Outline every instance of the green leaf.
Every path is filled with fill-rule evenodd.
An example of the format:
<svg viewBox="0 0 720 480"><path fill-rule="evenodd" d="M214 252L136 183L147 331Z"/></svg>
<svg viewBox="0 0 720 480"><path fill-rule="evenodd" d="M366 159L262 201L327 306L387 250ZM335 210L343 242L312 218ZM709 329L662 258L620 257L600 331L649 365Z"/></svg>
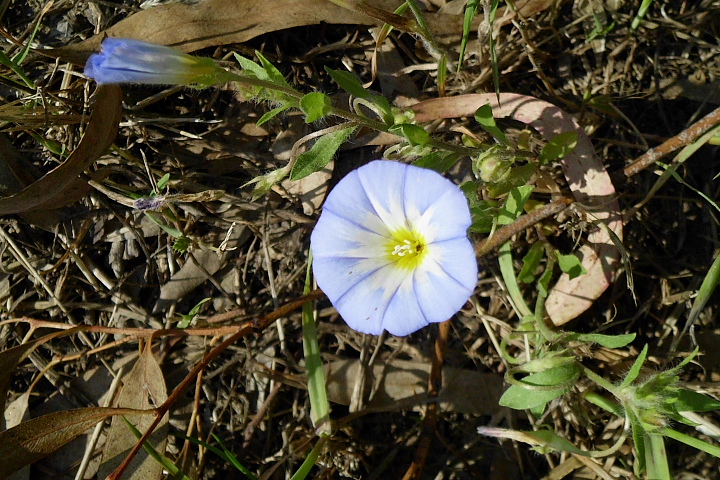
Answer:
<svg viewBox="0 0 720 480"><path fill-rule="evenodd" d="M522 262L523 262L522 268L518 274L518 280L523 283L528 284L532 283L535 279L535 273L544 255L545 250L544 245L540 242L535 242L531 247L527 254L523 258Z"/></svg>
<svg viewBox="0 0 720 480"><path fill-rule="evenodd" d="M611 335L597 334L578 334L574 333L569 335L566 339L571 340L580 340L580 341L596 343L608 348L621 348L631 343L636 338L636 334Z"/></svg>
<svg viewBox="0 0 720 480"><path fill-rule="evenodd" d="M251 74L257 78L263 80L269 80L268 74L260 65L253 61L234 52L234 57L241 67L245 72Z"/></svg>
<svg viewBox="0 0 720 480"><path fill-rule="evenodd" d="M579 372L575 363L566 363L540 372L529 375L521 380L522 384L528 387L539 387L530 389L520 385L511 385L501 398L499 405L515 409L531 409L541 405L561 396L569 391ZM555 389L547 387L561 386Z"/></svg>
<svg viewBox="0 0 720 480"><path fill-rule="evenodd" d="M638 357L628 372L625 378L619 386L619 388L624 388L630 385L639 375L643 364L647 355L648 349L648 345L646 344Z"/></svg>
<svg viewBox="0 0 720 480"><path fill-rule="evenodd" d="M277 85L289 88L291 88L289 84L285 79L282 73L270 62L258 51L256 51L255 54L257 56L261 63L265 73L268 80Z"/></svg>
<svg viewBox="0 0 720 480"><path fill-rule="evenodd" d="M459 154L451 152L445 152L437 151L421 157L414 161L412 165L437 171L443 173L455 165L460 157Z"/></svg>
<svg viewBox="0 0 720 480"><path fill-rule="evenodd" d="M587 273L587 271L582 264L580 260L577 256L573 254L563 255L556 251L556 255L558 260L558 264L561 270L569 275L570 279L572 279Z"/></svg>
<svg viewBox="0 0 720 480"><path fill-rule="evenodd" d="M308 378L308 393L310 400L310 414L314 429L323 433L331 434L330 417L330 408L327 395L326 384L318 340L316 320L312 303L307 301L302 308L303 349ZM306 273L305 284L303 294L309 294L312 288L312 252L310 252Z"/></svg>
<svg viewBox="0 0 720 480"><path fill-rule="evenodd" d="M472 21L477 11L480 1L481 0L468 0L464 15L463 30L458 67L459 72L463 62L469 36L469 33L472 27Z"/></svg>
<svg viewBox="0 0 720 480"><path fill-rule="evenodd" d="M161 177L157 182L157 187L158 191L154 193L158 194L164 190L168 184L170 180L170 173L167 173Z"/></svg>
<svg viewBox="0 0 720 480"><path fill-rule="evenodd" d="M673 405L678 412L688 411L697 412L705 412L720 409L720 401L694 391L685 389L679 389L675 403Z"/></svg>
<svg viewBox="0 0 720 480"><path fill-rule="evenodd" d="M413 146L419 145L420 146L425 146L430 142L431 138L428 132L423 128L414 124L405 123L403 124L397 124L390 127L389 132L403 137Z"/></svg>
<svg viewBox="0 0 720 480"><path fill-rule="evenodd" d="M212 299L208 297L209 298L205 298L198 303L186 314L181 315L182 320L177 324L177 328L187 328L198 313L202 305Z"/></svg>
<svg viewBox="0 0 720 480"><path fill-rule="evenodd" d="M498 405L518 410L533 409L544 405L548 402L565 394L570 388L557 389L557 390L534 391L526 389L517 385L511 385L504 393L499 401Z"/></svg>
<svg viewBox="0 0 720 480"><path fill-rule="evenodd" d="M260 118L256 124L258 126L262 125L281 113L290 108L290 105L284 105L286 106L281 106L273 109L267 112Z"/></svg>
<svg viewBox="0 0 720 480"><path fill-rule="evenodd" d="M513 222L522 214L524 206L533 191L533 186L527 185L516 187L509 191L508 196L504 205L500 210L498 217L498 223L502 225L507 225Z"/></svg>
<svg viewBox="0 0 720 480"><path fill-rule="evenodd" d="M563 158L577 147L578 137L577 132L571 131L559 134L549 141L542 150L539 156L541 162L546 163Z"/></svg>
<svg viewBox="0 0 720 480"><path fill-rule="evenodd" d="M496 198L508 192L516 187L522 186L528 183L537 170L536 164L531 163L517 167L513 167L507 175L500 181L494 184L488 183L487 187L489 197Z"/></svg>
<svg viewBox="0 0 720 480"><path fill-rule="evenodd" d="M472 219L472 224L470 228L470 231L481 233L487 233L491 232L495 222L494 220L497 213L497 202L484 200L479 202L470 208Z"/></svg>
<svg viewBox="0 0 720 480"><path fill-rule="evenodd" d="M376 95L365 89L357 78L350 72L335 70L325 67L326 71L340 87L355 97L364 99L373 103L381 111L383 119L388 125L393 123L393 118L392 107L386 98L380 95Z"/></svg>
<svg viewBox="0 0 720 480"><path fill-rule="evenodd" d="M344 71L335 70L325 67L325 70L340 87L355 97L364 98L369 98L373 95L364 88L359 80L352 73Z"/></svg>
<svg viewBox="0 0 720 480"><path fill-rule="evenodd" d="M542 444L539 448L544 449L543 453L545 453L548 449L552 451L562 451L584 456L588 456L588 452L585 452L579 449L565 438L561 437L551 430L539 430L535 431L527 431L522 433L534 438Z"/></svg>
<svg viewBox="0 0 720 480"><path fill-rule="evenodd" d="M477 109L474 116L476 121L480 124L482 128L492 135L495 139L507 146L508 142L504 133L497 127L490 104L485 104Z"/></svg>
<svg viewBox="0 0 720 480"><path fill-rule="evenodd" d="M314 122L324 117L330 112L332 105L332 101L329 96L319 92L313 92L303 96L300 101L300 109L306 115L305 122L310 123Z"/></svg>
<svg viewBox="0 0 720 480"><path fill-rule="evenodd" d="M688 435L669 428L665 428L660 432L664 435L698 450L705 452L718 458L720 458L720 447L706 442Z"/></svg>
<svg viewBox="0 0 720 480"><path fill-rule="evenodd" d="M319 138L312 147L311 149L298 156L290 174L290 180L298 180L323 169L332 159L339 148L346 139L352 134L356 127L353 126L329 133Z"/></svg>

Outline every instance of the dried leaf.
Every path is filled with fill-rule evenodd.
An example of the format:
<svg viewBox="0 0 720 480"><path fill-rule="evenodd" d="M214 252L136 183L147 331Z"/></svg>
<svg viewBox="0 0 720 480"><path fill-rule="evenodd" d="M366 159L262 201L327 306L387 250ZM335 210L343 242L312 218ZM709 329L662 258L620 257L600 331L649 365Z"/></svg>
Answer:
<svg viewBox="0 0 720 480"><path fill-rule="evenodd" d="M208 47L246 42L262 34L295 27L324 23L366 25L381 25L380 21L358 12L339 7L328 0L294 0L290 2L283 0L206 0L198 4L171 3L140 11L124 19L103 32L84 41L67 47L45 50L38 52L82 66L92 52L99 50L100 44L105 37L133 38L178 48L186 52L191 52ZM431 14L426 15L427 21L439 42L460 39L463 26L463 15ZM554 4L554 0L529 0L516 2L516 7L523 16L527 17ZM399 6L401 0L372 0L372 7L379 11L392 12ZM499 25L509 22L515 14L510 11L497 21ZM504 15L500 10L498 16Z"/></svg>
<svg viewBox="0 0 720 480"><path fill-rule="evenodd" d="M3 399L0 405L0 413L4 413L6 400L12 376L17 365L25 359L39 346L55 338L64 336L76 333L80 329L76 328L72 328L67 330L57 331L39 338L0 352L0 399Z"/></svg>
<svg viewBox="0 0 720 480"><path fill-rule="evenodd" d="M57 412L33 419L0 433L0 456L3 460L0 464L0 478L5 478L25 466L35 462L63 446L99 422L113 415L150 414L154 412L140 412L135 409L92 407L80 409Z"/></svg>
<svg viewBox="0 0 720 480"><path fill-rule="evenodd" d="M368 387L379 381L375 393L368 404L368 408L391 409L423 408L431 400L427 394L430 364L426 363L395 360L385 365L377 365L368 373L369 377L366 383ZM498 402L503 392L503 381L501 376L445 366L443 370L443 384L437 399L443 410L476 415L491 415L499 410ZM326 365L328 396L332 402L349 406L356 377L359 373L360 364L359 360L339 360Z"/></svg>
<svg viewBox="0 0 720 480"><path fill-rule="evenodd" d="M116 136L122 112L121 97L122 93L119 85L101 85L96 91L92 114L80 143L67 160L35 182L13 195L0 199L0 215L5 215L30 211L45 208L56 208L66 204L64 198L67 192L78 188L78 176L109 149Z"/></svg>
<svg viewBox="0 0 720 480"><path fill-rule="evenodd" d="M554 105L536 98L517 94L501 93L499 103L495 94L477 94L435 99L419 103L412 107L419 122L424 122L439 118L471 117L477 108L486 103L491 103L494 116L501 117L507 116L532 126L546 139L550 140L559 134L574 131L578 134L577 147L559 162L576 201L590 208L593 213L593 219L603 222L622 241L622 224L615 189L603 164L597 156L590 140L570 115ZM551 291L546 303L547 312L555 325L562 325L588 309L592 304L607 288L614 277L619 263L620 253L607 232L601 228L594 228L588 235L587 240L576 253L582 258L582 264L588 273L572 279L567 274L563 274Z"/></svg>
<svg viewBox="0 0 720 480"><path fill-rule="evenodd" d="M167 400L167 392L164 377L159 365L152 353L152 344L148 343L126 379L118 400L118 407L140 410L153 409ZM121 417L117 416L113 418L103 453L103 460L98 473L99 478L104 478L115 470L138 441L131 429L127 426ZM162 478L163 466L149 455L146 451L141 450L133 459L128 469L130 475L127 480L150 480ZM159 454L164 454L167 437L167 417L165 417L148 440ZM143 434L153 421L155 417L132 414L124 417Z"/></svg>

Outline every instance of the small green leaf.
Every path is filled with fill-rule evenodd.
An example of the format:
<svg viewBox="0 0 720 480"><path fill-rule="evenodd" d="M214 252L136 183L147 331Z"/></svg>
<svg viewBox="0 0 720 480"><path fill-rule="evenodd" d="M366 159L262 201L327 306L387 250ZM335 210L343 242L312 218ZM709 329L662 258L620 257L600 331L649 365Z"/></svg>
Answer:
<svg viewBox="0 0 720 480"><path fill-rule="evenodd" d="M472 224L469 230L480 233L487 233L491 232L494 224L494 220L497 213L497 202L484 200L479 202L475 205L471 206L471 210Z"/></svg>
<svg viewBox="0 0 720 480"><path fill-rule="evenodd" d="M558 260L558 264L561 270L569 275L570 279L572 279L587 273L587 271L582 264L580 260L577 256L573 254L563 255L556 251L556 255Z"/></svg>
<svg viewBox="0 0 720 480"><path fill-rule="evenodd" d="M524 377L520 382L529 388L516 384L510 386L500 399L499 405L515 409L531 409L541 405L561 396L570 389L579 372L576 363L567 363ZM554 386L560 386L553 390Z"/></svg>
<svg viewBox="0 0 720 480"><path fill-rule="evenodd" d="M266 75L266 78L273 83L280 86L291 88L289 84L285 79L281 72L258 51L256 51L255 54L257 56L261 63Z"/></svg>
<svg viewBox="0 0 720 480"><path fill-rule="evenodd" d="M596 343L608 348L621 348L631 343L636 338L636 334L632 333L632 334L615 335L593 334L571 334L565 339L572 340L580 340L580 341Z"/></svg>
<svg viewBox="0 0 720 480"><path fill-rule="evenodd" d="M325 67L326 71L340 87L355 97L364 98L369 98L373 95L364 88L358 79L352 73L344 71L335 70Z"/></svg>
<svg viewBox="0 0 720 480"><path fill-rule="evenodd" d="M561 396L567 392L569 388L558 389L556 390L532 391L516 385L511 385L504 393L499 401L499 405L517 410L532 409L543 405L552 400Z"/></svg>
<svg viewBox="0 0 720 480"><path fill-rule="evenodd" d="M186 314L181 315L181 321L177 323L177 328L183 329L188 327L199 312L200 309L203 304L211 300L211 298L205 298L198 303Z"/></svg>
<svg viewBox="0 0 720 480"><path fill-rule="evenodd" d="M531 163L517 167L513 167L508 174L504 176L502 180L493 184L488 183L487 187L489 197L496 198L508 192L516 187L522 186L528 183L537 170L536 164Z"/></svg>
<svg viewBox="0 0 720 480"><path fill-rule="evenodd" d="M267 112L260 118L256 124L258 126L260 126L286 110L291 107L288 105L284 105L286 106L281 106L273 109Z"/></svg>
<svg viewBox="0 0 720 480"><path fill-rule="evenodd" d="M577 132L572 131L559 134L549 141L542 150L539 156L541 162L546 163L563 158L566 156L576 148L578 140L578 136Z"/></svg>
<svg viewBox="0 0 720 480"><path fill-rule="evenodd" d="M458 162L460 155L452 152L445 152L437 151L421 157L414 161L412 165L437 171L441 173L445 172Z"/></svg>
<svg viewBox="0 0 720 480"><path fill-rule="evenodd" d="M241 67L245 72L251 74L255 77L262 80L269 80L268 74L260 65L253 61L234 52L234 57Z"/></svg>
<svg viewBox="0 0 720 480"><path fill-rule="evenodd" d="M310 150L298 156L290 174L290 180L298 180L323 169L332 159L339 148L342 144L354 131L355 127L353 126L329 133L319 138Z"/></svg>
<svg viewBox="0 0 720 480"><path fill-rule="evenodd" d="M167 173L161 177L157 182L157 187L158 191L154 193L158 194L161 192L166 188L170 180L170 173Z"/></svg>
<svg viewBox="0 0 720 480"><path fill-rule="evenodd" d="M300 101L300 108L306 116L305 121L307 123L312 123L322 118L328 114L332 106L332 102L329 96L319 92L313 92L303 96Z"/></svg>
<svg viewBox="0 0 720 480"><path fill-rule="evenodd" d="M685 389L679 389L676 401L673 405L676 410L680 412L686 411L699 412L705 412L720 409L720 401L694 391Z"/></svg>
<svg viewBox="0 0 720 480"><path fill-rule="evenodd" d="M507 145L508 143L506 136L497 126L493 116L490 104L485 104L477 109L475 113L475 119L481 126L484 129L489 133L497 140L501 143Z"/></svg>
<svg viewBox="0 0 720 480"><path fill-rule="evenodd" d="M544 245L540 242L535 242L531 247L527 254L522 259L523 264L521 269L517 276L519 281L526 284L534 283L535 277L535 273L544 255L545 250Z"/></svg>
<svg viewBox="0 0 720 480"><path fill-rule="evenodd" d="M502 225L507 225L513 222L522 214L524 206L533 191L533 187L529 185L516 187L509 191L505 204L500 210L498 217L498 223Z"/></svg>
<svg viewBox="0 0 720 480"><path fill-rule="evenodd" d="M405 123L406 124L397 124L390 127L388 132L404 137L411 145L416 146L414 145L424 146L428 144L431 140L430 136L425 129L417 125Z"/></svg>
<svg viewBox="0 0 720 480"><path fill-rule="evenodd" d="M634 381L636 380L640 373L641 369L646 357L648 352L648 348L647 343L628 372L625 378L619 386L619 388L624 388L630 385Z"/></svg>
<svg viewBox="0 0 720 480"><path fill-rule="evenodd" d="M186 252L189 248L191 244L190 240L184 235L175 240L172 247L176 252L180 252L182 253Z"/></svg>
<svg viewBox="0 0 720 480"><path fill-rule="evenodd" d="M287 175L289 170L288 166L286 166L272 171L264 175L254 178L242 186L244 187L248 185L255 184L252 195L252 199L253 201L261 197L271 190L273 186L283 180Z"/></svg>

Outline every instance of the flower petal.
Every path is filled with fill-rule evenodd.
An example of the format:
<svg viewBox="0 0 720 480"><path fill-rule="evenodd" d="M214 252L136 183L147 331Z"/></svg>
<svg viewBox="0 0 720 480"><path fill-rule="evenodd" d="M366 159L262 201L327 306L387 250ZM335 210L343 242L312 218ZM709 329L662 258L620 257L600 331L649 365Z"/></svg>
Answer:
<svg viewBox="0 0 720 480"><path fill-rule="evenodd" d="M387 265L382 263L375 259L364 259L333 257L320 257L313 260L313 273L318 284L333 304L335 305L338 300L350 290L358 284L366 284L370 276ZM365 304L365 309L369 306Z"/></svg>
<svg viewBox="0 0 720 480"><path fill-rule="evenodd" d="M428 242L442 241L453 238L466 237L468 229L472 222L467 199L462 191L453 183L439 175L426 175L427 170L417 168L417 170L424 170L421 175L413 171L408 172L408 179L405 185L405 210L409 221L415 229L423 233Z"/></svg>
<svg viewBox="0 0 720 480"><path fill-rule="evenodd" d="M387 265L366 276L341 296L335 300L328 296L335 307L349 326L355 330L364 333L378 335L389 326L396 331L394 322L387 323L387 312L397 293L412 273L406 270L398 269L391 265ZM397 312L397 306L392 311Z"/></svg>
<svg viewBox="0 0 720 480"><path fill-rule="evenodd" d="M440 322L446 320L459 311L474 291L477 281L478 269L473 247L467 238L461 238L433 244L429 248L428 256L423 263L417 270L414 279L414 289L421 307L428 322Z"/></svg>
<svg viewBox="0 0 720 480"><path fill-rule="evenodd" d="M373 225L365 226L339 216L328 210L324 210L311 236L311 242L314 258L333 257L364 258L384 258L386 253L386 245L388 237L379 234L370 229Z"/></svg>
<svg viewBox="0 0 720 480"><path fill-rule="evenodd" d="M321 220L327 211L338 217L351 221L368 230L387 237L390 235L388 227L378 215L367 194L359 174L359 170L354 170L345 176L337 186L329 194L323 207L323 213Z"/></svg>
<svg viewBox="0 0 720 480"><path fill-rule="evenodd" d="M376 214L388 229L392 231L408 227L404 209L404 188L406 174L408 166L398 162L384 161L373 161L356 170L365 193Z"/></svg>

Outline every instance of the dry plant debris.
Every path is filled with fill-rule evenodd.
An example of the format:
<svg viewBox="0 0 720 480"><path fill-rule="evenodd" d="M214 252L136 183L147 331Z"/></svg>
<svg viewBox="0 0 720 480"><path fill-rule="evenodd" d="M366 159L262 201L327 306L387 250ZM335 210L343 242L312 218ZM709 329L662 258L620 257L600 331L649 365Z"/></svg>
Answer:
<svg viewBox="0 0 720 480"><path fill-rule="evenodd" d="M714 321L718 302L711 289L718 238L720 15L717 0L651 2L639 21L639 2L578 0L503 0L490 23L492 1L430 0L403 2L399 0L229 0L94 2L0 2L0 286L0 392L6 398L0 444L0 478L33 479L115 478L118 465L127 463L121 478L246 478L230 461L196 442L227 450L256 478L290 478L307 458L319 454L310 478L563 479L638 478L638 441L622 418L602 406L610 391L647 400L643 388L684 389L720 399L720 331ZM310 235L329 191L346 173L387 153L406 159L438 143L456 149L446 176L459 185L486 175L479 187L464 191L503 220L486 233L471 232L480 267L479 283L468 303L450 320L404 337L364 335L350 330L320 291L304 291ZM276 66L285 82L304 94L325 93L337 108L354 109L384 128L355 128L323 171L270 183L262 196L252 189L308 151L320 132L333 135L339 122L328 116L309 123L302 112L290 110L261 123L277 104L252 98L257 92L230 82L216 87L96 85L81 75L85 62L107 36L149 41L212 59L233 74L241 70L234 54ZM312 300L332 424L313 425L301 308ZM576 132L574 150L532 169L519 211L509 210L520 183L497 193L510 146L526 152L520 168L543 156L558 133ZM720 459L674 438L663 443L672 479L720 478ZM552 371L563 379L535 389L543 408L508 408L505 392L540 377L529 358L540 350L552 353ZM690 417L698 428L659 416L640 420L718 446L718 406ZM431 142L415 130L385 128L372 109L381 94L410 124L421 122ZM581 256L568 270L584 268L586 275L557 274L545 294L537 286L547 265L568 261L572 251ZM150 444L173 464L162 464L141 448L122 415L142 433L151 426ZM471 161L466 152L492 144L506 147L492 161ZM477 7L462 63L459 55L467 5ZM362 82L351 96L330 72L352 73ZM599 333L633 339L621 347L588 341ZM475 112L488 103L497 121L480 126ZM548 447L551 430L578 450ZM541 349L529 348L539 329L547 329ZM609 382L605 391L592 381L593 372ZM542 319L527 307L540 300ZM677 371L697 345L699 354ZM584 455L588 451L607 451L602 458ZM426 26L410 12L419 7Z"/></svg>

